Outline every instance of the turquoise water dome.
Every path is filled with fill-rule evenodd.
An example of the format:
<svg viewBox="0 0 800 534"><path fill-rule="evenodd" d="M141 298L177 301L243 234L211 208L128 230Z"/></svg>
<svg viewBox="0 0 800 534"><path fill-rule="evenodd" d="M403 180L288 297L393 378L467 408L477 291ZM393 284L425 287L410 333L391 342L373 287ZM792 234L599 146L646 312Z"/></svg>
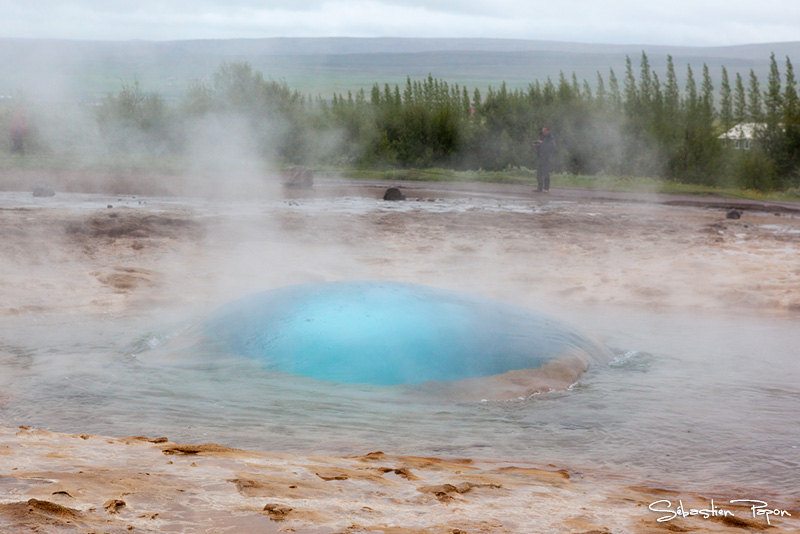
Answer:
<svg viewBox="0 0 800 534"><path fill-rule="evenodd" d="M590 362L608 361L610 351L563 323L531 310L466 294L412 284L390 282L348 281L289 286L260 293L229 304L212 316L203 329L205 340L215 349L256 359L272 369L318 379L345 383L382 385L417 384L429 381L451 381L495 375L514 370L537 368L563 356L579 353Z"/></svg>

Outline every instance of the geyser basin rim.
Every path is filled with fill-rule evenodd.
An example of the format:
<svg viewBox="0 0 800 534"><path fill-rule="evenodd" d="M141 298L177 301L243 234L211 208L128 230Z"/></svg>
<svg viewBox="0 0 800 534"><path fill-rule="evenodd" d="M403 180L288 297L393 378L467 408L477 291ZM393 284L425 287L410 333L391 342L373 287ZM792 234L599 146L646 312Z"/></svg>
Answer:
<svg viewBox="0 0 800 534"><path fill-rule="evenodd" d="M319 379L348 383L366 383L378 385L416 384L431 381L450 381L496 375L516 370L537 368L563 357L580 355L588 364L609 361L610 351L568 325L533 310L467 294L408 283L374 281L342 281L288 286L253 295L227 305L205 323L202 330L208 347L253 358L273 369Z"/></svg>

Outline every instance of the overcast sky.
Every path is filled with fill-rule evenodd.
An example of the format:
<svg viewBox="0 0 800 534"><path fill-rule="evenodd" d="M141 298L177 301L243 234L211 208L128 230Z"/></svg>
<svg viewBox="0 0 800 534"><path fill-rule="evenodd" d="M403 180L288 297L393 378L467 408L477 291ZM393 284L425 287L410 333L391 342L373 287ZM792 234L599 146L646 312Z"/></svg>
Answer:
<svg viewBox="0 0 800 534"><path fill-rule="evenodd" d="M343 36L360 37L479 37L631 44L705 45L729 45L800 40L800 0L619 0L612 2L593 0L164 0L0 0L0 37L60 38L96 40L171 40L194 39Z"/></svg>

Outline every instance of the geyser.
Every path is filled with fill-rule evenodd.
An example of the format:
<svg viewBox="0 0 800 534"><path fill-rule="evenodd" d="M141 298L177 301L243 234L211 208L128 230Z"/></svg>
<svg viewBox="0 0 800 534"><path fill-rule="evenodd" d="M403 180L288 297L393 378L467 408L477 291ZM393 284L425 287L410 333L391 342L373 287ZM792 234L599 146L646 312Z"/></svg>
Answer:
<svg viewBox="0 0 800 534"><path fill-rule="evenodd" d="M532 310L465 294L417 285L389 282L352 281L296 285L263 292L227 305L203 325L203 335L210 348L256 359L272 369L318 379L348 383L365 383L377 385L417 384L430 381L452 381L496 375L511 371L537 368L563 357L581 358L587 365L608 360L611 351L566 325Z"/></svg>

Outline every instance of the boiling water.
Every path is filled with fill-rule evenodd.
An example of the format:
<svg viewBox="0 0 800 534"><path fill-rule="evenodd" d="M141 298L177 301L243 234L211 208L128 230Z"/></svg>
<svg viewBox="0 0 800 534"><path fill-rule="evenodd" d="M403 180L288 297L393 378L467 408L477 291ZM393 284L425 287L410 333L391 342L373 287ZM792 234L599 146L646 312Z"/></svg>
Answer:
<svg viewBox="0 0 800 534"><path fill-rule="evenodd" d="M621 310L560 310L561 314L603 337L617 352L612 363L594 367L567 391L553 392L511 401L431 402L423 398L412 400L390 387L338 384L267 370L251 359L219 354L186 354L175 340L200 319L189 312L182 319L159 317L80 323L74 319L4 320L0 353L0 425L12 426L24 424L64 432L88 432L120 436L131 435L166 436L175 441L210 442L257 450L354 454L378 450L402 454L482 458L550 463L576 470L600 468L682 490L734 486L794 494L800 474L800 385L796 324L789 319L628 314Z"/></svg>
<svg viewBox="0 0 800 534"><path fill-rule="evenodd" d="M165 436L177 442L207 442L258 450L349 455L379 450L399 454L481 458L553 464L575 472L599 470L680 490L743 487L796 495L800 478L800 352L796 318L655 313L605 307L573 309L540 309L602 339L615 353L611 362L593 366L570 389L508 401L453 402L410 395L393 386L338 384L267 369L254 359L224 353L192 350L197 344L186 334L206 320L215 310L149 310L147 314L101 320L81 315L4 317L0 323L0 426L26 425L68 433L83 432L119 436L136 435ZM292 210L339 210L346 214L375 209L375 202L344 198L334 205L325 200L304 202ZM397 203L386 210L468 210L476 203ZM481 206L502 211L552 209L494 198ZM89 203L87 209L105 208L106 200ZM55 201L75 208L76 201L59 197ZM251 211L261 213L266 207L254 204ZM237 213L246 211L247 205L239 203Z"/></svg>

